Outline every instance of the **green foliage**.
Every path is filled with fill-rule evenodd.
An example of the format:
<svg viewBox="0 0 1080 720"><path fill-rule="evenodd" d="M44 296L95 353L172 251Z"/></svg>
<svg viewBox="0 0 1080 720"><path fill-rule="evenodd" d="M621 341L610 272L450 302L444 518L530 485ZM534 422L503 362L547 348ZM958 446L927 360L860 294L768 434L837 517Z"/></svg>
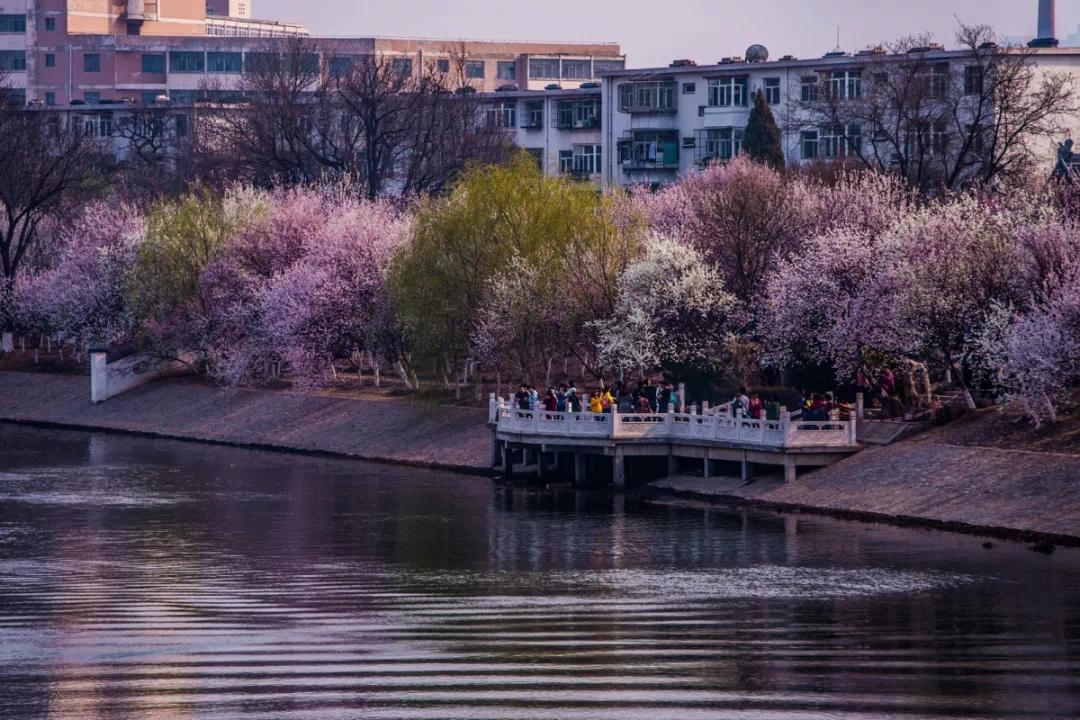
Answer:
<svg viewBox="0 0 1080 720"><path fill-rule="evenodd" d="M447 363L467 356L480 309L491 294L492 279L508 271L540 279L551 295L585 282L596 295L588 301L614 304L618 273L625 261L629 222L618 216L617 208L592 185L543 175L529 156L522 152L505 164L474 167L466 171L447 196L423 200L418 209L412 242L396 259L391 272L391 284L403 324L416 352ZM538 312L543 312L544 297L535 297Z"/></svg>
<svg viewBox="0 0 1080 720"><path fill-rule="evenodd" d="M139 250L137 260L128 280L128 302L140 320L161 320L183 310L198 296L199 282L204 270L224 244L230 229L221 197L206 190L198 190L185 195L174 201L160 201L152 207L147 216L146 238Z"/></svg>
<svg viewBox="0 0 1080 720"><path fill-rule="evenodd" d="M754 106L750 114L744 138L743 150L751 159L765 164L777 170L782 170L786 164L781 144L781 134L770 107L766 101L763 93L759 90L755 97Z"/></svg>

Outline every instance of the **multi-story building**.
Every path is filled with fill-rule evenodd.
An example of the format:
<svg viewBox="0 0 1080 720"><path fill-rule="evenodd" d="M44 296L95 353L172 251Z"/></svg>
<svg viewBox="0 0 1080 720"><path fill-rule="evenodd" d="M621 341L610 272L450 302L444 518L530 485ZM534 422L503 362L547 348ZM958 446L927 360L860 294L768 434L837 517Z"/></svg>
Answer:
<svg viewBox="0 0 1080 720"><path fill-rule="evenodd" d="M601 111L603 107L599 83L588 83L582 88L532 91L507 91L485 94L480 103L481 121L488 126L507 130L515 144L531 154L545 173L570 175L577 178L598 181L601 173L602 141Z"/></svg>
<svg viewBox="0 0 1080 720"><path fill-rule="evenodd" d="M237 82L248 60L279 47L280 37L307 36L307 29L295 24L252 19L250 0L65 0L0 0L0 66L7 88L25 97L28 103L47 105L92 104L103 102L152 103L162 95L183 102L202 86L226 87ZM431 67L450 67L451 60L464 58L464 73L477 90L490 91L505 85L534 89L554 84L569 88L597 80L600 73L623 68L625 61L616 43L592 43L472 41L363 37L344 39L310 39L313 52L331 62L363 55L390 57L405 72L419 74Z"/></svg>
<svg viewBox="0 0 1080 720"><path fill-rule="evenodd" d="M938 46L912 49L918 59L890 56L878 47L852 54L836 50L816 59L799 59L789 56L771 62L761 45L750 48L747 58L729 58L712 65L700 66L688 60L674 61L669 67L605 72L602 83L603 111L603 182L618 185L665 184L708 163L729 160L740 153L755 94L762 92L780 126L782 147L788 165L842 159L881 140L869 121L842 126L826 123L814 124L816 114L807 110L826 97L845 104L864 101L864 88L898 65L917 63L926 83L926 97L934 100L933 89L940 89L942 100L947 93L974 94L982 84L970 50L945 50ZM1027 51L1035 73L1064 72L1072 76L1080 89L1080 48L1037 47ZM1080 131L1079 117L1062 118L1078 126L1070 129ZM952 106L963 112L962 98ZM926 132L932 136L938 130L931 126ZM993 52L1015 52L1004 47ZM1053 148L1045 147L1048 158Z"/></svg>

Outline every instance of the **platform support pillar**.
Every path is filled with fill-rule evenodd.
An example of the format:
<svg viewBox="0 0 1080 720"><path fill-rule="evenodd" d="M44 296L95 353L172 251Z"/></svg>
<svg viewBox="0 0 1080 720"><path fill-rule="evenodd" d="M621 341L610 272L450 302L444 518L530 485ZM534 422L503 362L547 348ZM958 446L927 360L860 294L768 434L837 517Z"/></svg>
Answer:
<svg viewBox="0 0 1080 720"><path fill-rule="evenodd" d="M617 447L613 459L613 483L615 487L621 489L626 487L626 460L624 451L621 447Z"/></svg>
<svg viewBox="0 0 1080 720"><path fill-rule="evenodd" d="M795 456L787 455L784 461L784 483L793 483L797 477L797 469Z"/></svg>

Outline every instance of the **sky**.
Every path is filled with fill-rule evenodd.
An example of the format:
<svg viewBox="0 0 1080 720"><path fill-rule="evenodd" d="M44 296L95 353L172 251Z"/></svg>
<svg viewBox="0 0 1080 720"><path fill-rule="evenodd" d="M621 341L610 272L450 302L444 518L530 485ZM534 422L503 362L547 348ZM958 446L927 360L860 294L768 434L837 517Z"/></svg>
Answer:
<svg viewBox="0 0 1080 720"><path fill-rule="evenodd" d="M743 53L751 43L765 44L774 58L787 54L814 58L835 47L838 25L841 46L851 52L905 35L929 31L940 42L952 47L958 22L991 24L1003 36L1034 36L1038 0L724 0L680 0L672 3L647 0L409 0L393 2L367 2L355 0L253 0L255 17L296 21L306 24L315 35L388 36L518 40L619 41L631 67L665 66L674 58L689 58L705 64ZM1079 30L1080 0L1058 2L1058 37L1063 39Z"/></svg>

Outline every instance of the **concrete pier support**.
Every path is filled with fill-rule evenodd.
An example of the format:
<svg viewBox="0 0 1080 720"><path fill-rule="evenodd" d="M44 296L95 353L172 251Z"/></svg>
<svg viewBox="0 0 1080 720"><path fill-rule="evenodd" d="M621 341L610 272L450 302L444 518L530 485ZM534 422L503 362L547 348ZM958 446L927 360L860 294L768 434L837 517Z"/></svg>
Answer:
<svg viewBox="0 0 1080 720"><path fill-rule="evenodd" d="M674 476L678 474L679 466L678 458L674 455L669 455L667 459L667 474L669 477Z"/></svg>
<svg viewBox="0 0 1080 720"><path fill-rule="evenodd" d="M743 482L750 482L753 478L753 468L751 463L744 457L741 462L741 478Z"/></svg>
<svg viewBox="0 0 1080 720"><path fill-rule="evenodd" d="M573 454L574 460L574 481L576 485L582 485L586 482L587 466L587 454L580 452L576 452Z"/></svg>
<svg viewBox="0 0 1080 720"><path fill-rule="evenodd" d="M712 478L715 474L715 464L712 460L707 457L705 457L703 461L703 474L704 478Z"/></svg>
<svg viewBox="0 0 1080 720"><path fill-rule="evenodd" d="M626 459L624 450L621 448L616 448L613 458L613 483L616 488L626 488Z"/></svg>
<svg viewBox="0 0 1080 720"><path fill-rule="evenodd" d="M503 479L508 482L513 479L513 449L512 444L508 442L503 442L501 451Z"/></svg>
<svg viewBox="0 0 1080 720"><path fill-rule="evenodd" d="M491 458L491 465L493 468L498 467L501 463L502 459L501 444L497 437L497 435L493 430L492 435Z"/></svg>
<svg viewBox="0 0 1080 720"><path fill-rule="evenodd" d="M784 483L791 483L795 481L797 477L797 469L795 457L789 455L784 458Z"/></svg>

